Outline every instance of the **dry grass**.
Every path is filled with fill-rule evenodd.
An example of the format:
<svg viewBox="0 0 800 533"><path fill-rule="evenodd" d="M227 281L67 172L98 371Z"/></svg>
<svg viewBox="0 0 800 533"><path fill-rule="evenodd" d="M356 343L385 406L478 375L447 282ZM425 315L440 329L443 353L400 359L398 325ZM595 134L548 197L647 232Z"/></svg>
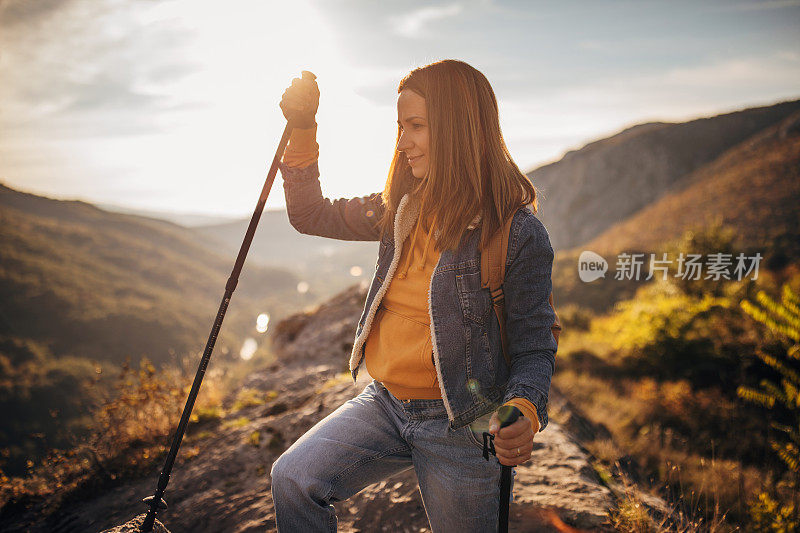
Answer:
<svg viewBox="0 0 800 533"><path fill-rule="evenodd" d="M703 294L688 295L668 284L656 285L641 288L635 299L620 304L608 314L590 319L588 327L570 329L562 336L553 384L588 422L605 427L610 435L583 436L582 444L611 473L622 469L637 475L637 486L657 492L675 507L675 516L643 518L640 497L623 490L613 518L621 531L728 531L752 523L752 505L774 480L780 465L768 445L768 423L763 412L745 404L735 396L737 377L747 376L749 366L735 367L757 343L765 342L765 333L737 314L735 302L742 296L743 288L723 287L715 299ZM728 374L715 380L713 373L692 374L702 364Z"/></svg>
<svg viewBox="0 0 800 533"><path fill-rule="evenodd" d="M667 513L655 513L646 503L646 497L642 495L636 486L628 482L623 485L622 493L617 494L617 506L609 512L609 520L614 530L629 533L691 533L698 532L717 533L739 531L738 527L725 523L725 513L715 512L710 519L699 517L694 513L686 515L681 509L673 508Z"/></svg>
<svg viewBox="0 0 800 533"><path fill-rule="evenodd" d="M721 509L735 509L738 516L747 513L742 502L756 497L763 484L763 472L756 468L731 459L708 458L702 454L688 450L686 439L671 428L648 424L654 409L662 409L671 402L682 407L677 397L652 395L653 383L649 381L623 380L612 386L604 379L573 372L562 372L554 380L555 385L580 408L583 415L593 422L604 425L611 433L613 439L601 438L582 443L591 454L606 465L614 465L622 460L633 461L635 467L650 478L652 488L659 490L670 500L685 507L687 513L697 515L722 514ZM665 384L666 391L680 391L688 395L693 394L680 384ZM688 417L691 411L682 411ZM655 400L657 396L664 401ZM630 505L625 508L631 512Z"/></svg>
<svg viewBox="0 0 800 533"><path fill-rule="evenodd" d="M170 444L169 439L177 424L188 393L190 378L178 370L169 368L158 370L145 358L137 369L126 365L116 381L115 391L103 400L95 411L91 437L67 450L52 450L40 464L30 464L29 474L24 477L6 478L0 471L0 507L37 505L42 506L42 512L55 509L65 497L82 490L93 491L116 484L121 480L154 468L165 456ZM212 374L205 382L195 405L195 413L219 412L222 392ZM180 456L189 460L198 453L194 446L185 446ZM190 433L186 441L199 440L194 438Z"/></svg>

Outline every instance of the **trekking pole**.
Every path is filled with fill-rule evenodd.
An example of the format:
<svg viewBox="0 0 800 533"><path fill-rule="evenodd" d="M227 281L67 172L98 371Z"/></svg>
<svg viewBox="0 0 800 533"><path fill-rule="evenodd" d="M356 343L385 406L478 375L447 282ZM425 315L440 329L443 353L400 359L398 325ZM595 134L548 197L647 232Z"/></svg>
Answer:
<svg viewBox="0 0 800 533"><path fill-rule="evenodd" d="M225 291L208 339L176 431L158 481L154 495L148 497L143 500L149 507L146 517L139 529L140 532L150 532L153 528L157 511L168 508L163 498L179 448L187 427L190 416L232 295L238 283L238 279L276 175L279 163L293 129L291 120L287 122L247 230L232 271L225 287ZM316 78L311 72L303 71L303 78Z"/></svg>
<svg viewBox="0 0 800 533"><path fill-rule="evenodd" d="M501 469L500 490L500 505L498 521L498 529L500 533L507 533L508 529L512 471L512 467L503 465ZM501 422L501 429L517 421L521 413L518 408L511 406L503 406L498 411L498 417Z"/></svg>

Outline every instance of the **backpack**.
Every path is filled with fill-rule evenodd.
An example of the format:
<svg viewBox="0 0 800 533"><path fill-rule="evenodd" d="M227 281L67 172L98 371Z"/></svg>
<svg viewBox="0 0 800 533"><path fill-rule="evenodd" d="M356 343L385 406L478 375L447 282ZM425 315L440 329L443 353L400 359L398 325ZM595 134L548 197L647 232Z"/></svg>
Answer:
<svg viewBox="0 0 800 533"><path fill-rule="evenodd" d="M506 223L500 228L490 240L488 250L482 250L481 257L481 288L489 288L495 313L499 321L503 354L510 369L510 357L508 353L505 325L505 313L503 284L505 272L509 235L513 217L510 217ZM549 302L555 314L555 318L551 331L558 347L559 337L562 327L554 306L553 294L551 290L549 297Z"/></svg>

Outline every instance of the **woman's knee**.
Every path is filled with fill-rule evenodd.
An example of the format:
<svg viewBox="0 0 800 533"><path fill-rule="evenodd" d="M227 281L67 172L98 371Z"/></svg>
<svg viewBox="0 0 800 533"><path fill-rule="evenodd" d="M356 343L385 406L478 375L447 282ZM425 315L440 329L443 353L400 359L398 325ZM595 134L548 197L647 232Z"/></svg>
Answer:
<svg viewBox="0 0 800 533"><path fill-rule="evenodd" d="M323 498L327 483L320 477L313 467L314 462L303 456L301 450L290 447L272 465L270 474L273 493L277 491L284 493L299 493L308 495L316 499Z"/></svg>
<svg viewBox="0 0 800 533"><path fill-rule="evenodd" d="M275 460L272 465L270 473L270 478L271 478L273 487L275 486L276 482L285 479L287 474L287 466L288 460L286 457L286 453L284 453Z"/></svg>
<svg viewBox="0 0 800 533"><path fill-rule="evenodd" d="M277 485L292 484L297 484L300 480L301 474L304 470L302 463L303 462L294 448L290 447L273 462L270 473L273 488Z"/></svg>

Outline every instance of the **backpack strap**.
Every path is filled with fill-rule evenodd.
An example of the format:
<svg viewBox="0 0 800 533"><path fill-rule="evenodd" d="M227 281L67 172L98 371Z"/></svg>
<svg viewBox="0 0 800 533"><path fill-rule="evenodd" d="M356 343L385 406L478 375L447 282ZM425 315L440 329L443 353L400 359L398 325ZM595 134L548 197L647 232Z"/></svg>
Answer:
<svg viewBox="0 0 800 533"><path fill-rule="evenodd" d="M513 219L512 215L492 237L489 242L488 250L484 250L481 254L481 288L489 288L494 310L500 326L502 349L507 364L510 369L510 357L508 353L507 340L505 328L505 313L503 283L504 278L510 229Z"/></svg>
<svg viewBox="0 0 800 533"><path fill-rule="evenodd" d="M481 288L489 288L493 306L500 328L502 348L504 357L509 368L511 367L505 327L505 306L503 285L511 224L513 220L513 216L491 237L487 250L482 250L481 257ZM549 302L554 313L555 317L551 330L557 345L562 327L554 306L553 292L551 291L549 298Z"/></svg>

